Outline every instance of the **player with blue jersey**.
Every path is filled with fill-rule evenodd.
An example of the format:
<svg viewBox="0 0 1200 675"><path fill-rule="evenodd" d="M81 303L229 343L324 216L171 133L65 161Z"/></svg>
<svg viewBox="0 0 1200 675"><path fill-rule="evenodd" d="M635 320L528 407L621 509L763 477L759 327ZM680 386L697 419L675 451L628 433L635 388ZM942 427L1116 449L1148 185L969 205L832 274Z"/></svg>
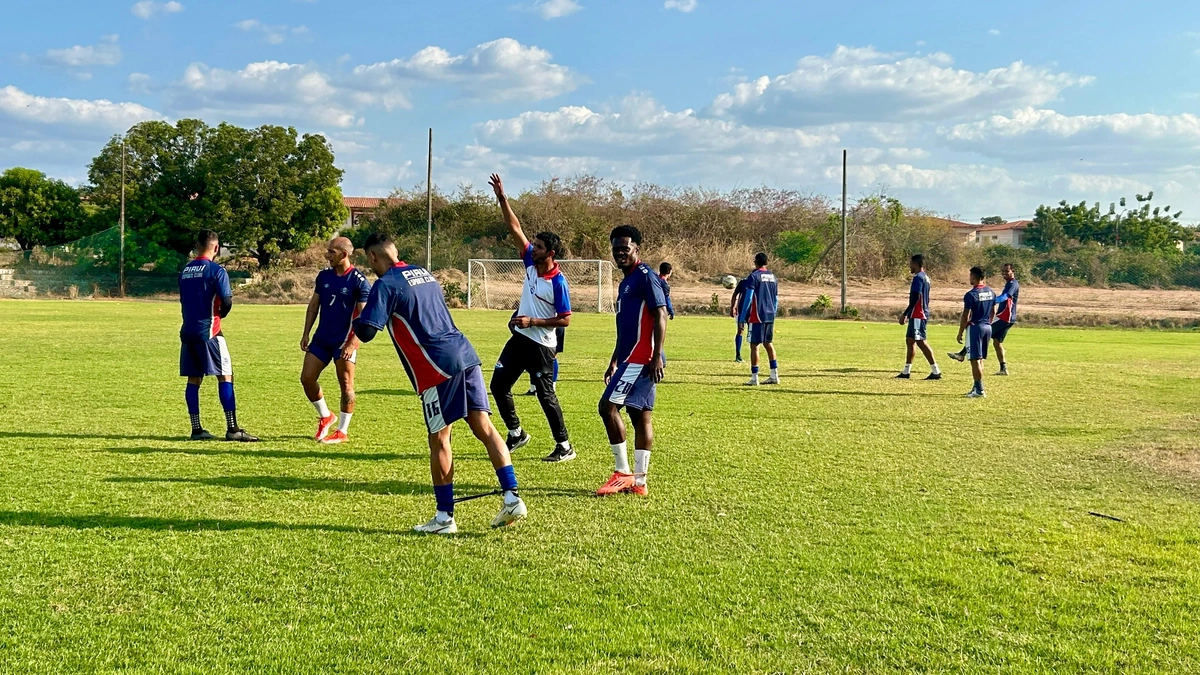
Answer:
<svg viewBox="0 0 1200 675"><path fill-rule="evenodd" d="M1015 277L1015 269L1013 263L1005 263L1002 267L1002 276L1006 282L1001 294L995 298L997 310L996 317L992 324L992 343L996 353L1000 368L996 376L1008 376L1005 349L1003 345L1008 332L1015 324L1017 320L1017 305L1019 298L1020 286ZM961 362L966 358L968 350L966 346L959 352L948 355Z"/></svg>
<svg viewBox="0 0 1200 675"><path fill-rule="evenodd" d="M899 317L899 324L908 324L906 335L906 361L902 371L896 378L901 379L910 379L915 352L918 347L930 365L931 371L925 380L941 380L940 369L927 342L927 325L930 314L930 280L923 267L923 255L917 254L910 258L910 270L913 274L907 307Z"/></svg>
<svg viewBox="0 0 1200 675"><path fill-rule="evenodd" d="M184 395L191 420L191 440L208 440L217 438L202 427L200 417L199 388L205 376L215 376L218 381L218 395L226 416L227 428L225 439L229 441L254 442L259 440L241 428L237 422L231 358L222 329L222 321L232 309L232 292L227 271L213 260L220 248L218 235L210 230L200 230L196 240L196 258L187 264L179 275L179 289L182 315L180 365L180 375L188 378Z"/></svg>
<svg viewBox="0 0 1200 675"><path fill-rule="evenodd" d="M348 441L348 430L355 404L354 379L356 356L359 341L353 332L352 321L361 312L369 295L370 283L350 262L354 246L348 238L336 237L327 244L325 258L332 266L318 273L308 307L300 347L305 355L300 379L306 395L318 413L318 423L315 440L328 445ZM341 393L339 416L335 417L328 408L318 379L330 361L334 362ZM310 339L310 332L319 315L316 334ZM330 433L336 421L337 429Z"/></svg>
<svg viewBox="0 0 1200 675"><path fill-rule="evenodd" d="M601 496L627 492L642 496L648 495L647 479L653 440L652 413L656 398L656 384L663 379L663 348L668 320L662 284L651 269L639 259L639 252L642 236L637 227L622 225L611 231L610 240L614 262L624 275L618 289L616 313L616 345L604 377L606 386L599 405L599 413L605 425L615 464L614 474L596 492ZM621 415L621 408L627 409L635 434L635 456L633 470L629 466L626 439L626 428Z"/></svg>
<svg viewBox="0 0 1200 675"><path fill-rule="evenodd" d="M500 176L493 174L490 181L513 241L521 252L526 272L518 309L509 322L511 336L502 351L494 369L491 381L491 390L508 431L506 445L510 452L528 444L531 438L521 425L512 393L512 386L526 373L533 377L533 384L556 445L542 461L561 462L575 459L576 453L572 447L554 382L554 368L556 361L557 329L568 327L572 315L567 281L556 261L563 248L561 239L551 231L538 233L532 242L526 238L519 220L508 202Z"/></svg>
<svg viewBox="0 0 1200 675"><path fill-rule="evenodd" d="M984 283L985 273L981 267L971 267L970 274L972 289L964 295L964 308L961 314L957 341L962 344L964 331L968 333L967 345L975 386L965 395L970 398L985 397L982 376L982 360L987 358L988 344L992 337L992 322L995 314L996 297L993 291Z"/></svg>
<svg viewBox="0 0 1200 675"><path fill-rule="evenodd" d="M665 301L669 319L672 320L675 318L675 311L671 299L671 291L669 281L673 272L673 266L668 261L660 263L658 276L662 284Z"/></svg>
<svg viewBox="0 0 1200 675"><path fill-rule="evenodd" d="M776 352L773 346L773 326L778 307L778 289L776 276L766 268L768 260L766 253L760 252L754 257L756 269L745 278L745 291L742 298L743 310L742 314L750 328L751 362L751 379L744 384L751 386L759 386L759 346L763 345L768 355L771 375L762 384L779 384L779 379Z"/></svg>
<svg viewBox="0 0 1200 675"><path fill-rule="evenodd" d="M517 482L509 454L502 437L492 424L486 390L477 353L469 341L455 326L446 304L442 287L425 268L400 261L395 244L387 234L371 234L364 246L370 266L379 278L371 289L365 308L352 325L361 342L370 342L380 330L387 329L403 366L414 388L418 392L427 428L437 512L431 520L414 528L418 533L451 534L457 531L454 515L453 458L451 444L451 425L464 418L476 438L485 446L503 492L503 507L491 523L494 528L509 525L527 516L527 509L517 492Z"/></svg>
<svg viewBox="0 0 1200 675"><path fill-rule="evenodd" d="M746 322L744 311L742 300L746 292L747 283L747 279L741 279L737 283L731 297L729 315L731 318L735 318L737 325L737 331L735 337L735 363L743 363L742 355L741 355Z"/></svg>

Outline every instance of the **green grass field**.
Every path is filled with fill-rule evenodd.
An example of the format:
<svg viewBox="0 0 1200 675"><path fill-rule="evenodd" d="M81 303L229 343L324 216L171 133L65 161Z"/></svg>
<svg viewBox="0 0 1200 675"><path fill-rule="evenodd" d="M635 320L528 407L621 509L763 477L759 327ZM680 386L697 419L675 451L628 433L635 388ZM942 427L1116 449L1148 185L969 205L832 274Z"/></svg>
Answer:
<svg viewBox="0 0 1200 675"><path fill-rule="evenodd" d="M904 357L902 326L789 320L776 326L783 385L746 390L746 368L731 363L731 320L686 316L670 324L668 378L660 387L650 497L597 499L591 493L611 472L611 456L595 409L612 340L611 316L577 315L569 333L560 392L580 459L562 466L537 462L551 444L535 400L517 399L535 442L514 457L530 519L505 531L488 530L498 497L460 504L457 538L422 538L407 531L433 513L424 430L415 398L386 336L359 353L358 405L348 446L320 446L310 440L315 417L298 384L303 307L237 306L225 326L235 365L241 423L265 440L257 445L191 444L177 364L178 308L175 304L0 301L0 673L767 672L1199 672L1200 657L1200 490L1141 458L1152 449L1197 448L1200 335L1189 333L1017 328L1009 335L1011 378L987 378L987 401L965 400L970 368L941 358L948 377L940 382L891 380ZM491 490L496 480L483 452L463 427L456 440L460 492ZM507 335L503 313L460 312L455 316L489 367ZM223 428L214 384L201 390L206 427ZM935 326L930 341L940 355L952 347L954 327Z"/></svg>

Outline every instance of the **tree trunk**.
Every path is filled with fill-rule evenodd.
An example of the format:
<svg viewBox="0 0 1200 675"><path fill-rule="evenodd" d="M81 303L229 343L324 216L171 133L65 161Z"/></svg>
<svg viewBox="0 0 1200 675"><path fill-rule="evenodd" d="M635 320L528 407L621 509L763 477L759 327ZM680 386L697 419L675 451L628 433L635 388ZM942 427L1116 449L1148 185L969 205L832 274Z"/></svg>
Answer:
<svg viewBox="0 0 1200 675"><path fill-rule="evenodd" d="M267 242L263 241L260 241L256 249L256 257L259 267L264 270L270 266L272 259L272 255L267 247Z"/></svg>

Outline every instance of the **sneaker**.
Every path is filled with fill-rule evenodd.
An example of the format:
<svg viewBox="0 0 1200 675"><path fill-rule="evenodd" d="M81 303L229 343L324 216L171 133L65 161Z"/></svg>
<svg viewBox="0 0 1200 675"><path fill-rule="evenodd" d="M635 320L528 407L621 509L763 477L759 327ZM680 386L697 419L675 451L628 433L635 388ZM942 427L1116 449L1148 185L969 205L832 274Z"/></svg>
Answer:
<svg viewBox="0 0 1200 675"><path fill-rule="evenodd" d="M542 459L543 462L564 462L572 460L577 457L576 453L572 447L565 447L560 443L556 445L553 451Z"/></svg>
<svg viewBox="0 0 1200 675"><path fill-rule="evenodd" d="M337 422L337 416L333 415L331 415L319 419L316 433L314 437L314 441L322 441Z"/></svg>
<svg viewBox="0 0 1200 675"><path fill-rule="evenodd" d="M527 508L522 499L518 498L514 503L505 503L499 512L491 522L491 527L496 528L508 526L513 524L523 519L527 516Z"/></svg>
<svg viewBox="0 0 1200 675"><path fill-rule="evenodd" d="M204 429L199 429L192 432L189 439L193 441L204 440L215 440L217 437Z"/></svg>
<svg viewBox="0 0 1200 675"><path fill-rule="evenodd" d="M633 474L614 472L607 482L596 491L597 496L607 496L630 490L634 484L634 479Z"/></svg>
<svg viewBox="0 0 1200 675"><path fill-rule="evenodd" d="M930 373L924 380L938 380L942 379L942 373Z"/></svg>
<svg viewBox="0 0 1200 675"><path fill-rule="evenodd" d="M947 352L947 355L949 358L959 362L965 362L965 354L961 352Z"/></svg>
<svg viewBox="0 0 1200 675"><path fill-rule="evenodd" d="M751 378L750 380L744 383L744 386L748 386L753 387L761 385L757 378Z"/></svg>
<svg viewBox="0 0 1200 675"><path fill-rule="evenodd" d="M526 432L522 431L521 435L515 437L509 433L506 437L506 443L507 449L511 452L527 445L531 440L530 435Z"/></svg>
<svg viewBox="0 0 1200 675"><path fill-rule="evenodd" d="M772 375L765 380L762 384L769 385L779 385L780 381L777 375Z"/></svg>
<svg viewBox="0 0 1200 675"><path fill-rule="evenodd" d="M987 396L983 391L978 391L974 389L966 394L965 393L965 397L970 398L982 398Z"/></svg>
<svg viewBox="0 0 1200 675"><path fill-rule="evenodd" d="M1001 369L994 375L999 376L1009 376L1009 372L1005 369Z"/></svg>
<svg viewBox="0 0 1200 675"><path fill-rule="evenodd" d="M744 363L744 360L740 357L735 357L735 363Z"/></svg>
<svg viewBox="0 0 1200 675"><path fill-rule="evenodd" d="M323 444L340 444L348 441L348 435L344 432L340 430L335 430L320 441Z"/></svg>
<svg viewBox="0 0 1200 675"><path fill-rule="evenodd" d="M521 395L528 396L535 396L537 392L536 387L531 384L527 390Z"/></svg>
<svg viewBox="0 0 1200 675"><path fill-rule="evenodd" d="M911 379L911 375L909 373L905 373L901 372L895 376L895 379Z"/></svg>
<svg viewBox="0 0 1200 675"><path fill-rule="evenodd" d="M426 523L421 525L414 526L413 531L426 534L439 534L444 535L455 534L457 530L456 522L452 516L445 520L442 520L436 515Z"/></svg>
<svg viewBox="0 0 1200 675"><path fill-rule="evenodd" d="M259 438L250 434L243 429L237 428L239 429L228 429L225 438L226 441L248 442L258 442Z"/></svg>
<svg viewBox="0 0 1200 675"><path fill-rule="evenodd" d="M640 485L635 483L628 491L637 496L648 496L648 487L645 483Z"/></svg>

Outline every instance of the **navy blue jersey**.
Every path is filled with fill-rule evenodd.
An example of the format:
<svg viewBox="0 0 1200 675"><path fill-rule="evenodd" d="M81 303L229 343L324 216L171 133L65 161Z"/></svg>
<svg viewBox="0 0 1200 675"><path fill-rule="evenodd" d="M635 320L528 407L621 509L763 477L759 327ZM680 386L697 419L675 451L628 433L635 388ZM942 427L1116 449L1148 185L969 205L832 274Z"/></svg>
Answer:
<svg viewBox="0 0 1200 675"><path fill-rule="evenodd" d="M657 309L666 306L661 280L645 263L639 262L621 282L618 289L616 320L617 344L616 355L617 363L650 364L653 354L653 337L654 319Z"/></svg>
<svg viewBox="0 0 1200 675"><path fill-rule="evenodd" d="M979 325L989 325L992 320L992 313L995 306L995 295L990 287L981 284L974 287L964 295L964 306L969 312L970 324Z"/></svg>
<svg viewBox="0 0 1200 675"><path fill-rule="evenodd" d="M748 278L744 278L739 280L733 293L733 304L737 311L737 319L738 323L745 323L747 318L746 315L749 309L743 301L747 292Z"/></svg>
<svg viewBox="0 0 1200 675"><path fill-rule="evenodd" d="M914 275L910 286L909 301L906 314L910 319L928 319L930 302L930 281L928 276L923 270Z"/></svg>
<svg viewBox="0 0 1200 675"><path fill-rule="evenodd" d="M354 324L364 324L379 330L388 328L400 359L415 389L420 393L449 380L455 375L481 362L471 343L456 327L446 305L442 287L425 268L400 262L378 279L370 291L366 306Z"/></svg>
<svg viewBox="0 0 1200 675"><path fill-rule="evenodd" d="M996 318L999 321L1003 321L1014 324L1017 320L1017 305L1019 293L1019 284L1015 278L1013 280L1007 281L1001 295L996 298L996 302L999 309Z"/></svg>
<svg viewBox="0 0 1200 675"><path fill-rule="evenodd" d="M352 322L357 316L357 303L366 302L369 296L371 285L364 275L354 267L350 267L345 274L339 275L335 269L329 268L321 271L317 276L314 289L320 300L319 321L313 340L329 345L344 346L352 332Z"/></svg>
<svg viewBox="0 0 1200 675"><path fill-rule="evenodd" d="M746 288L742 301L744 309L745 321L752 324L761 323L770 323L774 321L778 306L777 283L775 275L764 267L756 269L746 279Z"/></svg>
<svg viewBox="0 0 1200 675"><path fill-rule="evenodd" d="M670 290L670 286L668 281L660 275L659 277L663 292L669 317L674 319L675 312L671 301Z"/></svg>
<svg viewBox="0 0 1200 675"><path fill-rule="evenodd" d="M179 275L180 302L182 314L181 339L196 339L207 340L221 333L221 318L218 314L222 298L231 302L232 292L227 272L222 266L205 257L199 257L187 264Z"/></svg>

